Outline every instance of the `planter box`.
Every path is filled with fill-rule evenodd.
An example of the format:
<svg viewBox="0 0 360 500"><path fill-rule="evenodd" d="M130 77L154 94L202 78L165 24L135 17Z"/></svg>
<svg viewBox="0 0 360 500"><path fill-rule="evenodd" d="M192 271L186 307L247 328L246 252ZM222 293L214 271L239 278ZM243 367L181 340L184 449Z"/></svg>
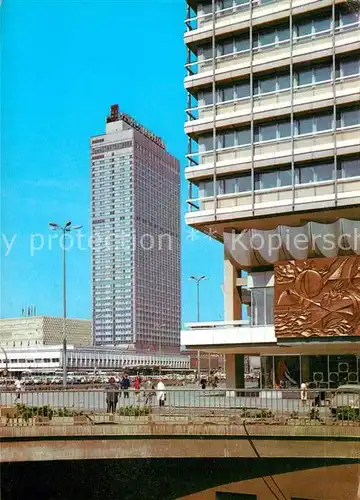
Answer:
<svg viewBox="0 0 360 500"><path fill-rule="evenodd" d="M73 420L74 424L81 425L85 424L89 424L91 423L89 419L85 416L87 415L75 415L73 418Z"/></svg>
<svg viewBox="0 0 360 500"><path fill-rule="evenodd" d="M15 418L18 416L18 411L16 407L10 406L8 407L0 407L0 417L4 417Z"/></svg>
<svg viewBox="0 0 360 500"><path fill-rule="evenodd" d="M51 421L49 417L39 416L35 416L33 419L35 425L50 425Z"/></svg>

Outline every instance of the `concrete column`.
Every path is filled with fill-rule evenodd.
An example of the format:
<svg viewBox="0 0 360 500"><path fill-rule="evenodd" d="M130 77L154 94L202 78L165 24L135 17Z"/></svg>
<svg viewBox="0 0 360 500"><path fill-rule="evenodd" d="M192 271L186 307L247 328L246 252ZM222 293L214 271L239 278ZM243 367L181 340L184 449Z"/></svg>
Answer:
<svg viewBox="0 0 360 500"><path fill-rule="evenodd" d="M242 319L242 306L240 297L236 287L237 271L230 260L225 255L224 262L224 317L225 321L230 321ZM240 354L234 354L230 353L226 355L226 386L230 388L244 388L244 355Z"/></svg>
<svg viewBox="0 0 360 500"><path fill-rule="evenodd" d="M225 256L224 261L224 317L225 321L229 321L241 319L242 315L242 306L240 298L236 287L237 271L233 264Z"/></svg>

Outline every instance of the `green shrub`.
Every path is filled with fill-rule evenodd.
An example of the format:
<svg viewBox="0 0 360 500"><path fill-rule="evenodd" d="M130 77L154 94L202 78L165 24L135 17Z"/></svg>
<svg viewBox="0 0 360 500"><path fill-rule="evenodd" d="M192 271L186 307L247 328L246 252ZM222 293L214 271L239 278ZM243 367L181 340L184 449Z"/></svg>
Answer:
<svg viewBox="0 0 360 500"><path fill-rule="evenodd" d="M54 410L49 405L37 406L26 405L22 403L17 403L16 406L18 415L26 421L36 416L48 417L51 420L54 414Z"/></svg>
<svg viewBox="0 0 360 500"><path fill-rule="evenodd" d="M360 420L359 409L351 407L352 406L341 406L343 407L338 407L336 410L336 418L339 420L345 420L356 421Z"/></svg>
<svg viewBox="0 0 360 500"><path fill-rule="evenodd" d="M146 416L150 414L152 410L153 409L149 406L127 405L129 406L124 406L119 408L118 413L121 416Z"/></svg>

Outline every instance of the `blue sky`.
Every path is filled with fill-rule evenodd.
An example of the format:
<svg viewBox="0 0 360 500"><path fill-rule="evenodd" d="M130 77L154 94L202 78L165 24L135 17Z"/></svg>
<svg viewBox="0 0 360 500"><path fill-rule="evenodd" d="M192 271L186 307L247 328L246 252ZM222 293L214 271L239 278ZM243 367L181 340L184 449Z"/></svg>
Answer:
<svg viewBox="0 0 360 500"><path fill-rule="evenodd" d="M3 40L2 55L2 106L1 233L1 316L6 317L20 316L23 305L35 304L39 314L61 315L61 256L59 246L54 242L50 250L47 240L49 220L61 222L69 219L84 226L83 230L88 236L90 227L89 136L104 132L104 119L111 103L119 103L121 108L164 139L170 152L181 160L182 194L182 300L183 321L196 320L195 283L187 281L190 274L205 274L211 278L201 286L201 320L218 320L222 318L223 300L221 289L222 277L222 246L186 228L184 222L186 187L183 172L185 166L186 140L183 130L185 99L183 87L185 52L183 41L185 2L176 0L146 1L90 1L68 0L26 1L4 0L1 8ZM90 251L73 250L68 252L68 315L75 317L91 317ZM36 245L44 238L44 250L30 253L31 235L43 234L33 237ZM12 246L6 257L7 242L12 242Z"/></svg>

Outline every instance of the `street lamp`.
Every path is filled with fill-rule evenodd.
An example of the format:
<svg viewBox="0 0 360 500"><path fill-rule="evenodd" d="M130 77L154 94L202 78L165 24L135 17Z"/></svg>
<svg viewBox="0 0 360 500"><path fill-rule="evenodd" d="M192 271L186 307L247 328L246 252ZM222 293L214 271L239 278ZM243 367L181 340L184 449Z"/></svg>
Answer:
<svg viewBox="0 0 360 500"><path fill-rule="evenodd" d="M66 312L67 314L66 306L66 247L65 243L67 234L74 230L78 230L83 226L79 225L72 225L71 221L67 221L63 226L53 222L48 223L52 230L61 232L63 236L63 386L66 387L67 383L67 345L66 322Z"/></svg>
<svg viewBox="0 0 360 500"><path fill-rule="evenodd" d="M200 276L201 277L196 277L192 275L188 278L196 282L197 298L197 322L200 322L200 282L209 278L204 275ZM200 352L198 349L197 355L198 361L197 365L198 379L200 379Z"/></svg>

